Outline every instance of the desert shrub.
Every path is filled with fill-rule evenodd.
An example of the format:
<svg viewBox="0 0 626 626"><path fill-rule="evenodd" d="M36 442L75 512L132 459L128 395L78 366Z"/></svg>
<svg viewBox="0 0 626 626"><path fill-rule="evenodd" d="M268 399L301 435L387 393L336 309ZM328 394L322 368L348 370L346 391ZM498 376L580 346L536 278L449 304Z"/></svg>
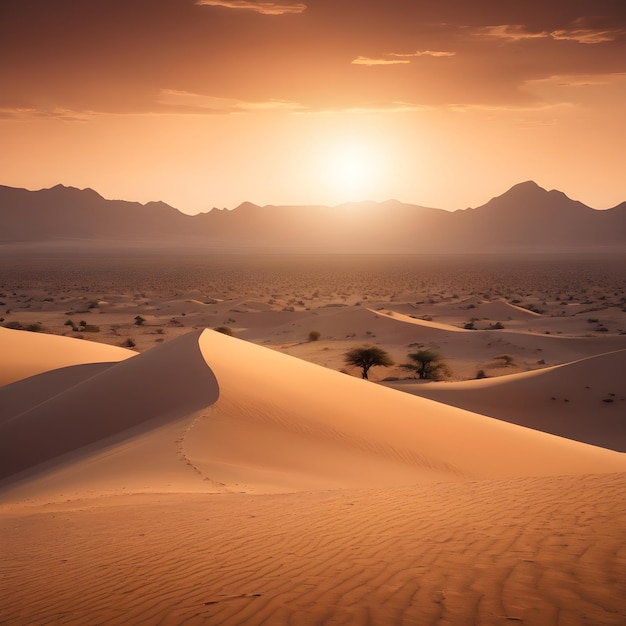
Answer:
<svg viewBox="0 0 626 626"><path fill-rule="evenodd" d="M23 326L19 321L16 320L8 322L5 325L6 328L19 330L23 329Z"/></svg>
<svg viewBox="0 0 626 626"><path fill-rule="evenodd" d="M43 328L41 324L37 322L38 323L33 323L26 326L25 330L32 332L41 332Z"/></svg>
<svg viewBox="0 0 626 626"><path fill-rule="evenodd" d="M476 379L482 379L488 377L483 369L479 369L476 374Z"/></svg>
<svg viewBox="0 0 626 626"><path fill-rule="evenodd" d="M228 326L221 326L214 328L215 331L229 336L234 336L234 332L232 328Z"/></svg>
<svg viewBox="0 0 626 626"><path fill-rule="evenodd" d="M476 330L473 320L464 325L464 329L471 330Z"/></svg>
<svg viewBox="0 0 626 626"><path fill-rule="evenodd" d="M514 359L511 355L505 354L494 357L494 359L499 360L501 360L504 367L507 367L514 364Z"/></svg>
<svg viewBox="0 0 626 626"><path fill-rule="evenodd" d="M68 319L64 324L64 326L70 326L75 333L78 329L77 327L71 319Z"/></svg>
<svg viewBox="0 0 626 626"><path fill-rule="evenodd" d="M438 380L448 374L447 367L443 361L440 354L431 350L422 350L408 355L411 362L400 365L402 368L414 371L418 375L419 379L427 379Z"/></svg>
<svg viewBox="0 0 626 626"><path fill-rule="evenodd" d="M349 365L360 367L362 371L362 378L367 380L369 369L374 366L379 366L388 367L394 364L389 354L381 348L374 346L365 346L358 348L353 348L346 353L344 359L346 364Z"/></svg>
<svg viewBox="0 0 626 626"><path fill-rule="evenodd" d="M146 321L141 315L137 315L136 317L135 315L134 321L135 325L140 326Z"/></svg>
<svg viewBox="0 0 626 626"><path fill-rule="evenodd" d="M129 336L121 345L122 347L131 348L137 347L135 341L131 338Z"/></svg>
<svg viewBox="0 0 626 626"><path fill-rule="evenodd" d="M504 325L500 322L496 322L495 324L491 324L490 327L492 329L504 329Z"/></svg>
<svg viewBox="0 0 626 626"><path fill-rule="evenodd" d="M311 342L319 340L321 335L319 331L318 331L313 330L309 332L308 338Z"/></svg>

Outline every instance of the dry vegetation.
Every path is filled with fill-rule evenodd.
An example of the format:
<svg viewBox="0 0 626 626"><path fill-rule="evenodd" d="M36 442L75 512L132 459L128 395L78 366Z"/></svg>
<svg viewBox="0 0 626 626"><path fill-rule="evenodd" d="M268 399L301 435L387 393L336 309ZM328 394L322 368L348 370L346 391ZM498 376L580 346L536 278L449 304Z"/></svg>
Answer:
<svg viewBox="0 0 626 626"><path fill-rule="evenodd" d="M447 361L453 379L475 378L479 372L490 377L555 364L543 343L533 347L515 341L516 332L573 337L610 337L626 333L626 264L623 257L607 256L444 256L170 255L145 253L123 256L5 255L0 283L0 316L3 325L127 346L142 351L197 327L230 328L234 335L340 370L344 348L365 343L377 344L390 351L397 363L405 361L408 352L423 348L439 351ZM479 331L489 331L474 354L469 345L458 349L423 334L417 325L409 342L393 334L374 314L364 327L341 325L342 316L356 308L422 320ZM388 371L386 375L407 377L406 370ZM317 341L310 343L310 332L320 333Z"/></svg>

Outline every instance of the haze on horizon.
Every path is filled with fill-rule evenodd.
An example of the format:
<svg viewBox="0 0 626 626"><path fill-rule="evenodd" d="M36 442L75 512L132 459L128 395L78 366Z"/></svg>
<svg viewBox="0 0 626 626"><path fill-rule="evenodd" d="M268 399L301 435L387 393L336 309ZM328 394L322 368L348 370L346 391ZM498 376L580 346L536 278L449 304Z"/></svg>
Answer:
<svg viewBox="0 0 626 626"><path fill-rule="evenodd" d="M191 214L216 206L232 208L246 199L257 204L338 204L346 201L399 199L405 202L450 209L477 206L521 181L531 179L547 189L556 188L594 208L610 208L626 198L623 170L623 144L626 133L626 5L622 0L540 1L477 1L343 0L262 1L244 0L56 0L4 0L0 6L0 158L1 184L36 189L62 184L93 188L106 197L140 201L161 200Z"/></svg>

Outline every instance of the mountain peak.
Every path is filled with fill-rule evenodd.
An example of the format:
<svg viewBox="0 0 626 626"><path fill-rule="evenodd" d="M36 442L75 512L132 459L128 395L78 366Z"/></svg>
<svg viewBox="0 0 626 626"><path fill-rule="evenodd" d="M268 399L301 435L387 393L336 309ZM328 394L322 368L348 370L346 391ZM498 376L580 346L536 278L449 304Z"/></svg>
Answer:
<svg viewBox="0 0 626 626"><path fill-rule="evenodd" d="M253 203L248 201L244 201L233 210L241 211L245 211L254 210L260 208L259 206Z"/></svg>

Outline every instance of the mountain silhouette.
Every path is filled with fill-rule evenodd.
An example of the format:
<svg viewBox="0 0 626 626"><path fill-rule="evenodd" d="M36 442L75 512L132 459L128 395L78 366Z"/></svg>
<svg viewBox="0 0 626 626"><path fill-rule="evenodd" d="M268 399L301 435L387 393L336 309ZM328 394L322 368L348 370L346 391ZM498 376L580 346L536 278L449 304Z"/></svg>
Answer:
<svg viewBox="0 0 626 626"><path fill-rule="evenodd" d="M179 246L202 249L277 249L311 251L397 253L420 252L462 252L620 250L626 249L626 201L609 210L595 210L557 190L547 191L531 181L518 184L481 206L452 212L397 201L348 203L337 206L258 206L246 201L233 210L217 209L191 216L161 202L140 203L106 199L90 188L82 190L61 185L37 191L0 186L0 243L54 242L58 245L80 242L114 243L119 246L134 243Z"/></svg>

